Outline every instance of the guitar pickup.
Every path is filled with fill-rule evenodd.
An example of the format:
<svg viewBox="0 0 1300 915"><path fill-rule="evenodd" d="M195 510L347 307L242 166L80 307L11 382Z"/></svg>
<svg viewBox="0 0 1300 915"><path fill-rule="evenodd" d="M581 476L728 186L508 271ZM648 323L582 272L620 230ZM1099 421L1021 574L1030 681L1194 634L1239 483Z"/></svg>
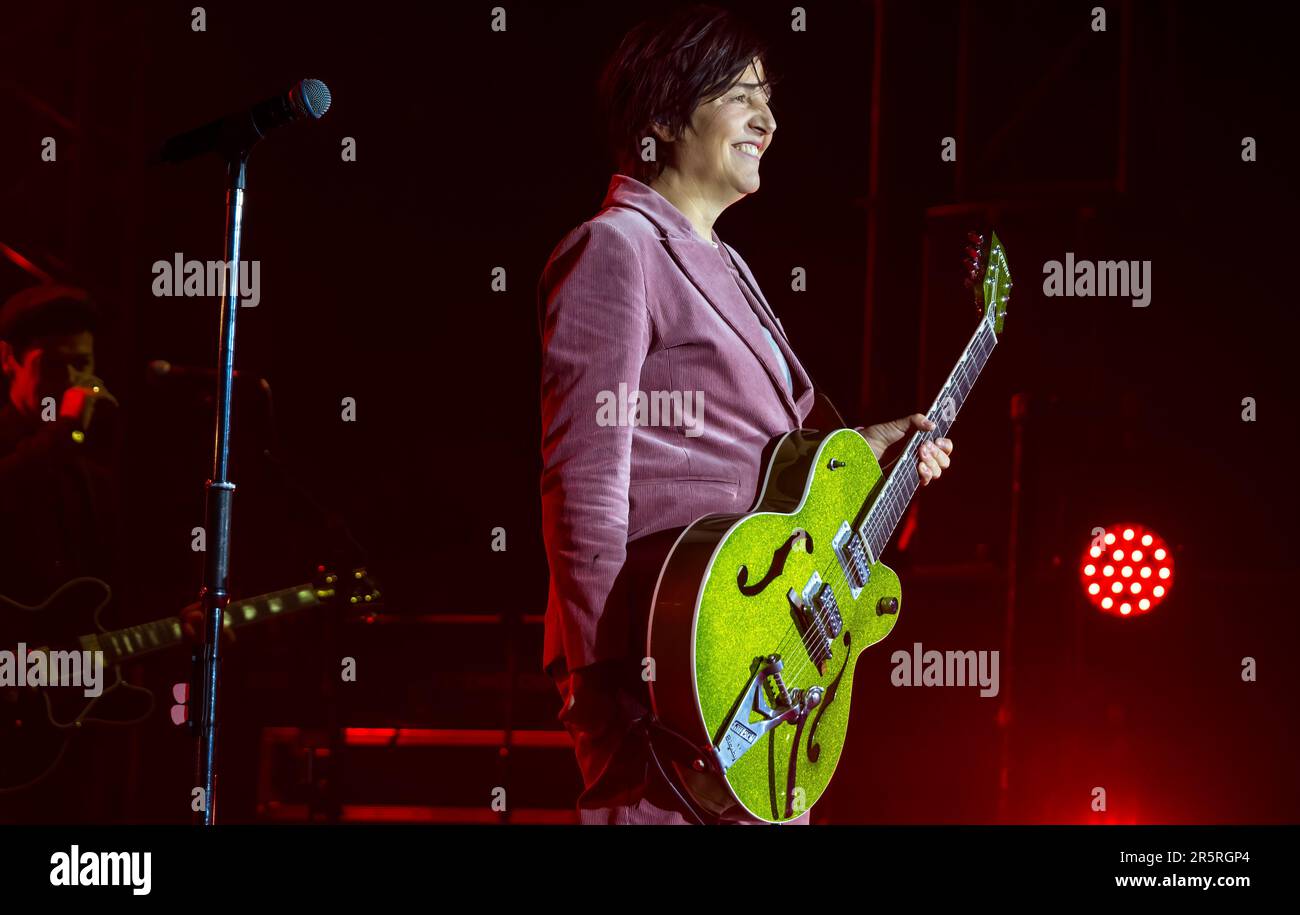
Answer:
<svg viewBox="0 0 1300 915"><path fill-rule="evenodd" d="M842 523L832 542L833 549L849 584L852 597L856 599L869 581L871 561L867 554L862 538L854 532L847 521Z"/></svg>
<svg viewBox="0 0 1300 915"><path fill-rule="evenodd" d="M842 629L842 618L831 586L822 579L819 573L814 572L800 593L791 588L788 597L797 609L802 641L820 673L825 673L825 664L832 656L833 641Z"/></svg>

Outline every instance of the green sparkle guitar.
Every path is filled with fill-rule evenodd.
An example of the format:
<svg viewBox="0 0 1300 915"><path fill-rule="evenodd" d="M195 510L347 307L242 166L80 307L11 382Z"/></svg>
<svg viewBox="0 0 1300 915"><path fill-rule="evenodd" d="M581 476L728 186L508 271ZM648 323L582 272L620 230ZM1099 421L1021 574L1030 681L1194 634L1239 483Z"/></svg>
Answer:
<svg viewBox="0 0 1300 915"><path fill-rule="evenodd" d="M749 513L704 516L685 529L667 554L651 602L646 651L656 671L649 684L655 722L695 749L671 761L677 783L703 811L715 817L773 823L795 819L821 799L833 775L845 744L856 659L863 650L887 637L896 623L901 601L900 578L879 559L917 488L917 452L923 442L945 436L1001 335L1012 283L1004 250L995 232L988 243L972 233L968 280L983 316L927 415L937 427L912 437L887 476L864 438L852 428L826 432L794 430L774 442L756 507Z"/></svg>

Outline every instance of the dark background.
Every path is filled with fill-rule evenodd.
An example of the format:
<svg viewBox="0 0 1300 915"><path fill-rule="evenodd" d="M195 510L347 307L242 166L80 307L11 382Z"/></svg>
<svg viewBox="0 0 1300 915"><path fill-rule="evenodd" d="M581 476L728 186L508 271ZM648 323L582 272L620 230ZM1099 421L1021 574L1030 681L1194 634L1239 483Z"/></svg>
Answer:
<svg viewBox="0 0 1300 915"><path fill-rule="evenodd" d="M977 318L960 285L960 240L967 229L997 228L1017 282L1002 343L955 429L954 469L918 503L915 536L886 558L907 583L906 610L892 639L862 657L849 747L819 822L1294 822L1297 818L1296 602L1289 577L1295 541L1292 229L1295 135L1292 32L1273 4L1107 3L1108 30L1091 31L1091 3L885 3L806 3L808 31L791 32L789 4L739 4L772 45L777 129L759 193L723 214L716 229L746 257L807 367L852 423L872 423L926 408ZM626 29L664 4L508 3L508 31L489 31L491 4L342 4L305 16L296 5L208 3L206 33L190 31L190 3L42 3L7 8L0 37L0 240L55 276L88 286L109 317L98 341L101 373L126 408L118 619L124 624L171 614L196 594L202 569L190 546L210 465L211 419L196 390L146 381L148 359L206 366L215 358L215 301L152 296L153 261L222 256L222 167L211 158L176 167L145 165L162 138L315 76L330 84L335 103L324 121L268 138L250 163L244 258L262 260L262 303L240 313L237 367L274 390L274 428L255 390L236 404L234 586L245 595L305 581L318 561L356 562L320 509L345 520L385 591L385 615L369 625L317 617L241 634L226 668L225 806L231 819L303 816L304 804L349 818L470 818L503 783L521 808L564 812L577 792L576 769L563 745L503 752L490 731L555 729L556 694L539 669L547 570L539 531L536 280L554 244L598 209L610 176L594 105L595 75ZM1175 546L1176 584L1159 612L1138 621L1101 616L1082 601L1076 571L1094 525L1149 523ZM113 787L110 819L184 820L191 747L160 707ZM1003 703L968 690L893 689L889 655L916 642L938 649L1002 649ZM1152 302L1043 296L1043 263L1075 258L1151 260ZM1018 607L1010 636L1007 609L1014 394L1025 395ZM429 745L372 752L337 737L334 725L423 728ZM140 665L131 675L164 688L188 667L178 654ZM358 658L360 680L345 696L322 696L342 654ZM0 294L31 281L0 259ZM940 161L942 137L958 138L958 163ZM58 139L58 162L39 160L43 136ZM1093 786L1108 788L1108 812L1089 809ZM1257 138L1258 162L1241 162L1242 136ZM357 422L340 422L340 398L357 399ZM1256 657L1260 681L1242 683L1240 663ZM807 292L789 290L793 267L807 268ZM340 161L341 138L356 138L357 162ZM271 446L288 469L288 480L260 457ZM1242 422L1242 398L1256 398L1258 422ZM508 274L504 294L488 287L496 266ZM331 760L329 786L306 760ZM508 550L490 550L495 527L506 529Z"/></svg>

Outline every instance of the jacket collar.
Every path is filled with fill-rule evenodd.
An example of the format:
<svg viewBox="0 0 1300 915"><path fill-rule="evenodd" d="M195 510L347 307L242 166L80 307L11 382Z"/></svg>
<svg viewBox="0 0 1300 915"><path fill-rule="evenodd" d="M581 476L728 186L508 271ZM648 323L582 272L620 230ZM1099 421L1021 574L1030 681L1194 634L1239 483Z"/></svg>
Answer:
<svg viewBox="0 0 1300 915"><path fill-rule="evenodd" d="M624 207L639 211L659 229L661 241L679 267L723 319L744 342L766 370L770 380L796 424L800 421L795 395L802 395L811 383L786 341L783 329L766 315L756 315L737 286L725 261L732 252L713 231L711 244L700 237L685 215L657 191L638 180L623 174L614 174L601 208ZM782 350L794 380L795 393L787 391L783 373L766 340L751 331L755 319L767 326ZM752 278L737 265L738 272L770 315L770 308Z"/></svg>
<svg viewBox="0 0 1300 915"><path fill-rule="evenodd" d="M638 210L655 224L666 238L688 239L705 244L688 219L679 209L660 193L637 179L623 174L614 174L611 179L602 208L620 206ZM721 245L717 233L712 231L712 241Z"/></svg>

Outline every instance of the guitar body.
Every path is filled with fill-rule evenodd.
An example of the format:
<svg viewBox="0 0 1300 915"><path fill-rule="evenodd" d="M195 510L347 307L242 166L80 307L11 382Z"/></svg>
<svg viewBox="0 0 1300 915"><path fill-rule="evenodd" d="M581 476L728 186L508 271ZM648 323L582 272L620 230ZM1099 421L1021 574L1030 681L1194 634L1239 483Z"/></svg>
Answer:
<svg viewBox="0 0 1300 915"><path fill-rule="evenodd" d="M846 524L855 528L882 482L882 471L866 440L852 428L826 433L798 430L777 439L755 509L749 513L705 516L685 529L666 559L652 602L646 655L654 659L654 678L649 685L656 718L701 749L693 764L672 762L679 779L700 806L717 817L774 823L797 818L824 794L841 756L848 726L854 671L859 653L888 636L896 621L902 593L897 575L882 563L869 564L869 577L860 590L850 585L834 543ZM798 712L799 699L819 691L818 702Z"/></svg>
<svg viewBox="0 0 1300 915"><path fill-rule="evenodd" d="M95 701L77 687L50 689L37 687L0 685L0 762L0 811L7 793L47 775L64 754L71 739L82 729L72 724ZM89 579L62 586L37 608L27 611L0 608L0 646L13 653L21 639L31 649L55 643L74 651L80 649L74 633L97 630L99 614L109 602L108 590L95 580ZM148 710L151 703L129 700L112 703L107 714L110 720L133 718ZM107 664L103 670L102 695L106 699L119 679L117 670ZM54 722L70 726L57 727Z"/></svg>
<svg viewBox="0 0 1300 915"><path fill-rule="evenodd" d="M28 607L6 599L15 609L0 608L0 645L12 652L21 639L30 654L69 651L98 653L103 663L102 693L88 698L81 687L0 686L0 798L43 780L59 764L72 738L88 725L121 727L141 723L152 714L156 702L151 691L124 681L119 665L184 643L182 620L173 616L109 632L100 625L99 615L112 597L106 585L94 578L81 578L65 583L38 606ZM223 613L223 627L227 630L258 624L328 605L377 606L381 594L363 568L340 576L320 566L317 580L286 589L232 601ZM78 630L87 634L71 637Z"/></svg>

